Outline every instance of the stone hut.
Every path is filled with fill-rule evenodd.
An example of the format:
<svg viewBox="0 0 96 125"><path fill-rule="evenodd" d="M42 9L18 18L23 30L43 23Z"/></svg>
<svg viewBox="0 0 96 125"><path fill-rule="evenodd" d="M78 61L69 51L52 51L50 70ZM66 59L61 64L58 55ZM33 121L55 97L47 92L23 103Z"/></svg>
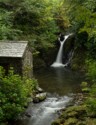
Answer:
<svg viewBox="0 0 96 125"><path fill-rule="evenodd" d="M3 41L1 42L0 43L0 66L3 66L6 72L6 74L8 73L8 69L11 67L13 67L15 73L16 73L22 76L27 75L28 78L32 78L33 71L33 67L32 54L29 48L28 43L27 41L17 41L19 42L15 41L14 42L12 41Z"/></svg>

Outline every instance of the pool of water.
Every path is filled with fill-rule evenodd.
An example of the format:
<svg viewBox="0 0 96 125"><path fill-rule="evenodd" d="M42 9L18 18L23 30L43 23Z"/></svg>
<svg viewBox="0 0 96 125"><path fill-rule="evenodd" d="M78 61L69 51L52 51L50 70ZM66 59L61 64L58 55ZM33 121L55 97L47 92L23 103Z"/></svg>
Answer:
<svg viewBox="0 0 96 125"><path fill-rule="evenodd" d="M60 68L50 68L37 71L39 72L34 72L34 75L37 80L38 80L40 87L44 89L46 91L52 93L56 93L62 96L63 95L65 95L71 93L75 93L80 91L80 84L84 79L84 75L82 73L78 72L71 71L71 70L67 68L62 67Z"/></svg>

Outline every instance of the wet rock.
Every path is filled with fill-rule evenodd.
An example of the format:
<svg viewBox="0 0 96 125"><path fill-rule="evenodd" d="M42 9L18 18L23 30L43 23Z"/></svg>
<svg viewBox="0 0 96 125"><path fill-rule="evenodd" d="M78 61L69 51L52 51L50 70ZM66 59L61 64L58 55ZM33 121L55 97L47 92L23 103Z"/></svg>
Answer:
<svg viewBox="0 0 96 125"><path fill-rule="evenodd" d="M40 93L44 92L44 90L38 86L37 85L36 90L39 94Z"/></svg>
<svg viewBox="0 0 96 125"><path fill-rule="evenodd" d="M34 103L39 103L40 102L38 98L34 97L33 100Z"/></svg>
<svg viewBox="0 0 96 125"><path fill-rule="evenodd" d="M45 100L47 95L45 92L44 93L36 94L36 95L33 99L34 104L35 103L38 103Z"/></svg>
<svg viewBox="0 0 96 125"><path fill-rule="evenodd" d="M81 93L77 93L77 94L74 98L75 105L82 105L84 101L84 95Z"/></svg>
<svg viewBox="0 0 96 125"><path fill-rule="evenodd" d="M27 111L25 114L26 115L24 116L31 117L31 113L30 115Z"/></svg>

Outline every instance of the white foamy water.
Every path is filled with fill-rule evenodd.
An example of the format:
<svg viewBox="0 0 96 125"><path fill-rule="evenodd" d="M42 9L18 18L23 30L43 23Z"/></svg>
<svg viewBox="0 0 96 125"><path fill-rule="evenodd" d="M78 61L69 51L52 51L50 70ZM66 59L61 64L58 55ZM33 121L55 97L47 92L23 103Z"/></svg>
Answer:
<svg viewBox="0 0 96 125"><path fill-rule="evenodd" d="M28 125L51 125L51 123L56 117L57 119L58 114L57 116L58 113L56 112L63 108L65 108L69 101L73 99L70 97L65 96L63 97L57 97L59 98L55 97L52 97L48 98L43 102L36 104L32 104L34 105L29 107L29 108L31 115L32 115L30 120L29 121Z"/></svg>
<svg viewBox="0 0 96 125"><path fill-rule="evenodd" d="M65 64L55 62L50 66L53 67L65 67L67 65Z"/></svg>

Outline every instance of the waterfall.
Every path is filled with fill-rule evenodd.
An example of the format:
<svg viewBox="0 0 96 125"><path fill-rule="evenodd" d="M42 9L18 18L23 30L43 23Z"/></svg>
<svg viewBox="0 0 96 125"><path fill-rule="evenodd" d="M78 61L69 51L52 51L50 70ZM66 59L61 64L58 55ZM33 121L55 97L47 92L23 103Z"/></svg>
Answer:
<svg viewBox="0 0 96 125"><path fill-rule="evenodd" d="M66 64L63 64L62 60L63 54L63 46L66 40L71 34L65 36L63 42L59 37L60 46L56 59L56 61L50 66L53 67L59 67L66 66Z"/></svg>

